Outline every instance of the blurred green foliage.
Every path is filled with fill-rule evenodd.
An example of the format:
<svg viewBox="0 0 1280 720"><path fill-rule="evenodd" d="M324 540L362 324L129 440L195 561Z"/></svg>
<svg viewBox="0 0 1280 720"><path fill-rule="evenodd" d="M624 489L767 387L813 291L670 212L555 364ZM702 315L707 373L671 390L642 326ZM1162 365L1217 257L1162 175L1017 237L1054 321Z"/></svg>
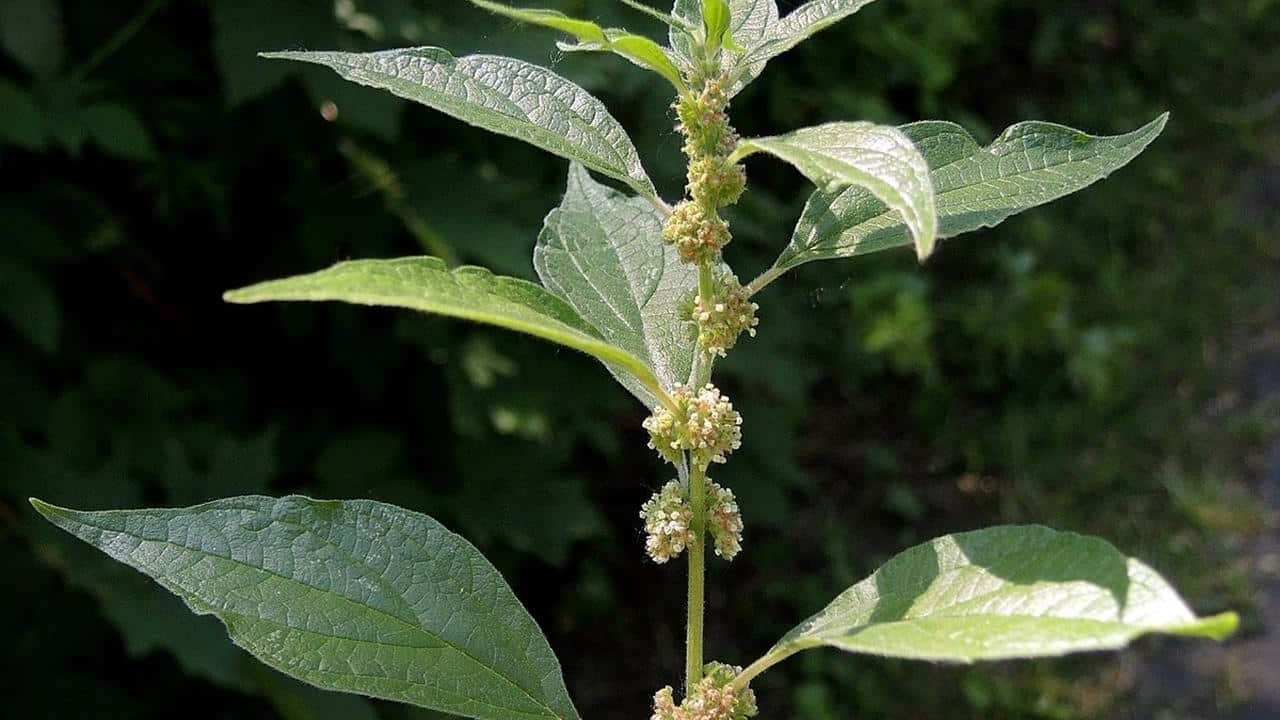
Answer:
<svg viewBox="0 0 1280 720"><path fill-rule="evenodd" d="M460 4L396 0L143 2L0 0L0 524L13 583L0 604L9 647L6 704L20 717L168 718L178 700L210 718L397 718L426 716L309 690L249 662L210 618L191 619L176 599L36 522L23 497L93 508L190 503L232 494L292 491L387 500L429 513L473 540L504 572L552 637L584 717L644 717L652 691L679 675L683 577L644 563L636 508L667 477L643 444L642 411L592 360L517 336L435 319L334 307L225 308L221 290L350 258L432 253L527 277L540 220L562 193L566 163L310 68L255 60L263 49L377 48L421 43L510 54L550 65L602 97L632 132L660 189L672 197L683 180L666 87L614 58L559 55L549 34L515 27ZM996 521L1032 521L1104 535L1167 573L1204 612L1248 604L1250 584L1238 550L1265 520L1244 479L1248 458L1276 429L1275 408L1259 406L1239 381L1250 344L1275 317L1280 195L1280 14L1277 2L884 0L776 62L734 105L744 135L841 119L961 121L982 139L1018 119L1049 119L1100 133L1127 131L1171 109L1170 130L1145 154L1107 183L974 236L951 241L922 269L908 251L805 266L762 295L762 333L724 363L727 387L746 418L746 446L717 477L737 490L748 524L745 560L711 567L709 655L742 663L903 544ZM814 718L1119 718L1134 685L1130 656L947 670L827 654L806 656L761 680L764 714ZM809 188L796 173L762 162L751 167L753 188L737 211L730 260L748 277L783 247ZM615 2L568 0L545 4L658 35L661 28Z"/></svg>

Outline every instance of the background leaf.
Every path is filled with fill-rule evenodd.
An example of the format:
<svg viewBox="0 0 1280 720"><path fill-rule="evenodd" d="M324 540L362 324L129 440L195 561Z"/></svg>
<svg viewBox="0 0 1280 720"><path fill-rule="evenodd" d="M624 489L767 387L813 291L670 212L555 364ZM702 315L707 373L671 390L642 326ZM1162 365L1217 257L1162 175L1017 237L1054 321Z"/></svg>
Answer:
<svg viewBox="0 0 1280 720"><path fill-rule="evenodd" d="M352 82L387 90L398 96L418 102L492 132L518 138L624 182L646 197L656 197L656 192L642 166L635 147L623 129L601 102L577 85L544 68L512 58L481 55L456 58L441 48L422 47L367 53L320 52L288 52L264 53L262 57L307 62L326 66Z"/></svg>
<svg viewBox="0 0 1280 720"><path fill-rule="evenodd" d="M1168 119L1166 113L1138 130L1121 136L1091 136L1064 126L1041 122L1023 122L1009 128L992 144L982 149L960 126L945 122L923 122L904 125L901 129L921 151L929 165L937 199L940 237L945 238L996 225L1017 213L1081 190L1127 164L1160 135ZM783 271L813 260L853 257L910 243L910 234L898 215L863 188L854 187L841 190L820 189L811 196L788 245L773 266Z"/></svg>
<svg viewBox="0 0 1280 720"><path fill-rule="evenodd" d="M322 502L296 496L278 499L250 495L177 510L80 512L31 501L47 519L116 559L147 574L184 599L194 612L218 616L235 642L271 666L320 687L385 698L486 720L532 717L577 719L554 656L539 628L496 571L475 548L428 517L385 504L366 501Z"/></svg>

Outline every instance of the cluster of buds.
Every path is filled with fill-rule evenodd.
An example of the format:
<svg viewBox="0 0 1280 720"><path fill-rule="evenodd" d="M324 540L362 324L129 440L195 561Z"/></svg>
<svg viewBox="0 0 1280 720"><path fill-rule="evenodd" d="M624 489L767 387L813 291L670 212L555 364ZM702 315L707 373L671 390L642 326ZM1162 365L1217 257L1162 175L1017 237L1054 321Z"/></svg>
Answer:
<svg viewBox="0 0 1280 720"><path fill-rule="evenodd" d="M737 141L737 136L730 124L727 112L729 97L722 79L706 79L697 95L684 95L676 101L674 108L680 121L676 129L687 138L683 151L691 158L710 155L729 155Z"/></svg>
<svg viewBox="0 0 1280 720"><path fill-rule="evenodd" d="M728 686L742 669L713 662L706 665L703 678L689 696L679 706L675 702L673 689L668 686L657 692L654 698L654 711L651 720L745 720L759 714L754 693L749 687L737 692Z"/></svg>
<svg viewBox="0 0 1280 720"><path fill-rule="evenodd" d="M740 447L742 418L734 409L733 404L710 383L698 390L678 384L670 393L674 409L659 406L642 424L650 436L649 447L658 451L663 458L675 465L680 463L683 453L689 452L697 465L704 468L711 462L725 463L729 454Z"/></svg>
<svg viewBox="0 0 1280 720"><path fill-rule="evenodd" d="M653 561L659 564L663 564L680 555L694 539L694 533L692 528L693 512L687 500L687 492L680 482L672 480L644 504L640 512L647 533L646 550Z"/></svg>
<svg viewBox="0 0 1280 720"><path fill-rule="evenodd" d="M709 498L707 517L707 525L714 542L716 555L726 560L732 560L742 550L742 535L744 526L739 507L732 491L708 479L707 486Z"/></svg>
<svg viewBox="0 0 1280 720"><path fill-rule="evenodd" d="M745 331L754 338L759 321L756 316L759 306L750 300L750 296L731 273L726 273L718 280L715 292L707 303L700 295L695 295L689 318L698 325L698 345L709 354L724 357L728 351L734 347L740 334Z"/></svg>
<svg viewBox="0 0 1280 720"><path fill-rule="evenodd" d="M664 224L662 235L664 241L675 247L681 260L686 263L699 264L715 261L724 246L732 239L728 226L716 213L706 211L704 207L693 201L683 201L677 205Z"/></svg>
<svg viewBox="0 0 1280 720"><path fill-rule="evenodd" d="M714 261L731 238L727 225L718 215L718 209L737 202L745 189L746 181L745 172L741 166L727 160L739 139L730 125L726 110L729 99L721 79L706 80L699 94L684 96L674 105L681 123L676 127L685 137L684 151L690 160L687 179L688 200L679 204L668 219L663 231L663 240L677 248L683 262L702 264Z"/></svg>

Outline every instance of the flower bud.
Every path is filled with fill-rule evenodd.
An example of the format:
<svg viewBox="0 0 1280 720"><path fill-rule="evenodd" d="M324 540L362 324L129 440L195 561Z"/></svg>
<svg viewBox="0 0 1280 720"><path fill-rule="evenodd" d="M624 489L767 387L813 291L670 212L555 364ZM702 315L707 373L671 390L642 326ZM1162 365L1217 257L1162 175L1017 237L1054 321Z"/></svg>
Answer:
<svg viewBox="0 0 1280 720"><path fill-rule="evenodd" d="M683 452L689 452L698 466L705 467L711 462L725 463L728 455L741 446L741 417L734 409L732 403L710 384L697 391L679 384L670 393L674 409L659 406L642 425L650 434L649 447L657 450L662 457L673 464L679 464Z"/></svg>
<svg viewBox="0 0 1280 720"><path fill-rule="evenodd" d="M653 720L745 720L758 714L754 692L749 687L736 692L728 687L734 678L741 672L741 668L729 666L721 663L712 662L705 666L703 678L691 694L677 706L674 701L674 691L668 686L655 694Z"/></svg>
<svg viewBox="0 0 1280 720"><path fill-rule="evenodd" d="M647 536L646 550L655 563L663 564L680 555L694 539L692 527L693 513L687 501L687 491L677 480L668 483L641 507L640 516L644 521Z"/></svg>
<svg viewBox="0 0 1280 720"><path fill-rule="evenodd" d="M753 338L756 334L758 304L751 302L749 294L729 272L720 278L713 296L705 304L701 295L695 296L690 319L698 324L698 345L709 354L724 357L735 345L740 334L745 331Z"/></svg>

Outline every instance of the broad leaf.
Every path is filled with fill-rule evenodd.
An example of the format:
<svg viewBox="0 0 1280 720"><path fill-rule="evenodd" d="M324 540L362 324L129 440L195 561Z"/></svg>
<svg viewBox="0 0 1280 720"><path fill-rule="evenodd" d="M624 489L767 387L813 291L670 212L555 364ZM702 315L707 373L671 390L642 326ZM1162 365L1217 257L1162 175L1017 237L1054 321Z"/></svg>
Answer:
<svg viewBox="0 0 1280 720"><path fill-rule="evenodd" d="M514 8L487 0L468 0L473 4L504 17L561 31L576 37L580 44L563 46L566 50L575 51L585 50L611 52L622 56L638 66L658 73L680 91L686 88L679 70L660 45L648 38L618 29L605 29L593 22L572 18L555 10Z"/></svg>
<svg viewBox="0 0 1280 720"><path fill-rule="evenodd" d="M519 279L494 275L483 268L467 267L450 270L438 258L418 257L389 260L366 260L341 263L323 271L259 284L227 293L224 299L234 303L254 303L272 301L337 301L365 305L407 308L489 324L533 335L589 354L608 364L614 373L627 372L638 386L647 388L653 398L660 396L660 384L645 361L608 342L569 305L539 285Z"/></svg>
<svg viewBox="0 0 1280 720"><path fill-rule="evenodd" d="M1161 133L1167 120L1167 113L1132 133L1107 137L1092 136L1063 126L1041 122L1026 122L1012 126L987 148L981 148L963 128L948 122L920 122L901 127L922 153L929 164L937 198L940 237L951 237L999 223L1017 213L1076 192L1104 178L1136 157ZM909 244L910 235L900 216L866 190L857 187L838 190L820 189L812 195L795 229L792 240L774 264L774 272L781 272L809 261L855 256Z"/></svg>
<svg viewBox="0 0 1280 720"><path fill-rule="evenodd" d="M561 205L547 216L535 250L533 263L544 285L565 299L612 344L645 361L666 387L689 381L695 348L694 335L680 317L680 305L691 300L698 286L697 268L681 263L674 249L661 241L663 216L642 198L628 197L595 182L580 165L570 169L567 191ZM651 408L655 403L652 393L628 376L618 375L618 380Z"/></svg>
<svg viewBox="0 0 1280 720"><path fill-rule="evenodd" d="M268 665L321 688L372 696L486 720L509 720L517 717L574 720L578 717L565 689L558 662L539 628L494 567L474 547L427 516L372 501L323 502L301 497L248 496L221 500L189 508L88 512L60 508L32 499L34 507L51 522L121 562L140 570L183 599L195 613L216 615L226 626L233 641Z"/></svg>
<svg viewBox="0 0 1280 720"><path fill-rule="evenodd" d="M822 189L830 190L851 185L863 188L900 215L914 238L918 256L922 259L932 253L936 237L937 225L934 191L928 163L907 135L894 128L862 122L839 122L802 129L783 136L743 140L732 157L738 159L760 151L767 152L791 163Z"/></svg>
<svg viewBox="0 0 1280 720"><path fill-rule="evenodd" d="M656 191L643 168L633 142L600 101L575 84L542 67L511 58L478 54L457 59L442 48L421 47L366 53L324 52L279 52L262 54L264 58L303 61L331 68L346 80L389 91L395 95L421 103L486 130L524 140L542 149L579 162L593 170L626 183L643 196L656 198Z"/></svg>
<svg viewBox="0 0 1280 720"><path fill-rule="evenodd" d="M1145 633L1161 633L1221 639L1234 632L1238 620L1233 613L1198 619L1169 584L1148 566L1123 554L1103 540L1036 526L1007 526L940 537L897 555L871 576L839 595L829 606L788 633L761 662L766 666L801 650L825 645L852 652L902 658L967 663L975 661L1054 656L1075 652L1120 648Z"/></svg>

